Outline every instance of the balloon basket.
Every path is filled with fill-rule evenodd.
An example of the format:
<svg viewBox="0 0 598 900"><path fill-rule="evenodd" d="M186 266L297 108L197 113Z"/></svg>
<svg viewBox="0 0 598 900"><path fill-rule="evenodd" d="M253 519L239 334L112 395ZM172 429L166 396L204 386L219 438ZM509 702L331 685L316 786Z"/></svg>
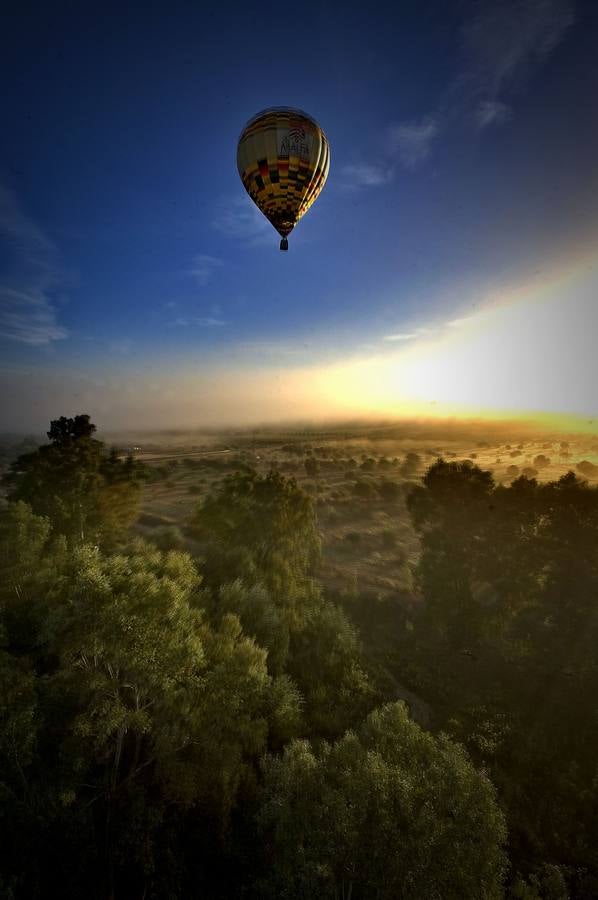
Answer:
<svg viewBox="0 0 598 900"><path fill-rule="evenodd" d="M280 250L283 251L288 251L288 242L287 238L282 238L280 242Z"/></svg>

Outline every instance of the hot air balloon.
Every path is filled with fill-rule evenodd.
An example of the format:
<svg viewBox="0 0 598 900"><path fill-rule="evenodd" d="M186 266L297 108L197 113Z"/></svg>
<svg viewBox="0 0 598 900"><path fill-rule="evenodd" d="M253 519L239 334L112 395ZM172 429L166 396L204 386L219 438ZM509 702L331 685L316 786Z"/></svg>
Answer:
<svg viewBox="0 0 598 900"><path fill-rule="evenodd" d="M330 160L329 144L323 130L311 116L299 110L287 107L276 107L259 112L246 125L239 139L237 153L237 167L244 186L251 198L281 236L280 250L288 250L288 235L319 195L326 181Z"/></svg>

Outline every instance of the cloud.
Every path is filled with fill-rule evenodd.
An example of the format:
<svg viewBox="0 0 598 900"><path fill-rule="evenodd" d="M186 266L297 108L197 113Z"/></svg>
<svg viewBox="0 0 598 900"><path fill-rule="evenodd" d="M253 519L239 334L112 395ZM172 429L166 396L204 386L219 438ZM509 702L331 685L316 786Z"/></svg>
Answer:
<svg viewBox="0 0 598 900"><path fill-rule="evenodd" d="M56 323L54 311L42 292L27 292L15 290L4 285L0 285L0 337L21 342L33 346L47 345L53 341L68 337L68 332Z"/></svg>
<svg viewBox="0 0 598 900"><path fill-rule="evenodd" d="M475 316L467 317L458 318L448 321L446 324L448 327L455 328L461 327L467 324L475 322Z"/></svg>
<svg viewBox="0 0 598 900"><path fill-rule="evenodd" d="M446 326L452 328L458 328L475 325L484 320L488 313L486 310L480 310L473 314L454 319L446 322Z"/></svg>
<svg viewBox="0 0 598 900"><path fill-rule="evenodd" d="M413 169L429 157L432 143L440 131L437 122L431 118L427 118L419 122L402 123L390 126L388 132L390 149L392 153L397 155L400 161L406 168Z"/></svg>
<svg viewBox="0 0 598 900"><path fill-rule="evenodd" d="M272 234L272 226L248 197L239 196L221 201L219 205L215 216L212 222L214 229L229 238L241 240L250 244L261 243L267 239L271 242Z"/></svg>
<svg viewBox="0 0 598 900"><path fill-rule="evenodd" d="M180 327L198 326L203 327L218 327L226 325L226 321L210 316L192 316L190 317L179 317L171 323L173 326Z"/></svg>
<svg viewBox="0 0 598 900"><path fill-rule="evenodd" d="M342 173L354 175L355 187L381 187L393 178L397 163L409 170L414 170L430 158L435 144L443 133L454 127L462 129L472 122L479 131L508 122L512 114L511 95L560 43L575 20L573 0L480 0L465 7L469 12L461 28L461 63L434 110L419 120L400 121L389 126L386 133L386 157L365 165L346 166Z"/></svg>
<svg viewBox="0 0 598 900"><path fill-rule="evenodd" d="M198 285L203 287L207 285L211 279L215 271L225 265L222 259L205 254L198 254L194 260L193 267L189 272L195 279Z"/></svg>
<svg viewBox="0 0 598 900"><path fill-rule="evenodd" d="M439 131L437 122L430 116L418 121L398 123L389 126L386 133L386 158L370 163L360 163L348 164L342 167L341 174L344 179L343 187L352 189L383 186L393 180L398 163L408 169L414 170L429 157L432 144Z"/></svg>
<svg viewBox="0 0 598 900"><path fill-rule="evenodd" d="M394 174L393 168L382 164L372 164L362 163L345 165L341 170L341 174L345 180L345 186L354 187L369 187L382 185L388 183L392 178Z"/></svg>
<svg viewBox="0 0 598 900"><path fill-rule="evenodd" d="M475 114L478 126L481 129L493 124L498 125L507 121L511 116L511 108L501 101L495 100L485 100L480 102Z"/></svg>
<svg viewBox="0 0 598 900"><path fill-rule="evenodd" d="M383 340L391 342L403 341L407 341L418 337L418 332L411 333L402 333L392 334L384 336Z"/></svg>
<svg viewBox="0 0 598 900"><path fill-rule="evenodd" d="M463 44L467 61L463 77L468 81L490 101L496 100L515 80L524 78L533 66L543 61L563 39L568 28L573 24L575 17L572 0L502 0L501 4L493 0L485 0L475 6L475 14L466 20L462 28Z"/></svg>
<svg viewBox="0 0 598 900"><path fill-rule="evenodd" d="M475 12L464 23L461 30L464 59L462 70L451 86L446 112L447 118L472 114L474 122L480 130L507 122L511 116L511 106L504 100L528 78L533 69L542 63L564 38L568 29L576 21L572 0L504 0L500 4L490 0L484 0L475 6Z"/></svg>
<svg viewBox="0 0 598 900"><path fill-rule="evenodd" d="M0 234L7 251L6 271L0 282L0 338L16 341L33 346L42 346L67 337L68 331L58 324L52 296L65 279L58 264L58 254L54 245L37 225L24 214L13 191L0 186Z"/></svg>

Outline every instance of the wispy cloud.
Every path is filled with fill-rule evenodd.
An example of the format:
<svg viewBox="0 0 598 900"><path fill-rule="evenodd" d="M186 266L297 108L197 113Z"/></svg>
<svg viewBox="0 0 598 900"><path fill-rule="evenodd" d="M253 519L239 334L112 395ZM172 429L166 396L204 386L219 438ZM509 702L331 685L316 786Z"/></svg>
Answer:
<svg viewBox="0 0 598 900"><path fill-rule="evenodd" d="M225 264L222 259L206 254L200 254L195 257L190 273L195 279L199 286L206 286L210 281L214 273Z"/></svg>
<svg viewBox="0 0 598 900"><path fill-rule="evenodd" d="M344 182L344 187L368 187L384 185L393 179L394 171L394 167L382 164L373 164L361 163L359 164L350 164L342 167L341 172Z"/></svg>
<svg viewBox="0 0 598 900"><path fill-rule="evenodd" d="M390 149L393 155L397 155L400 161L406 168L413 169L429 157L432 143L438 134L439 128L435 119L429 117L419 122L407 122L390 126L388 133Z"/></svg>
<svg viewBox="0 0 598 900"><path fill-rule="evenodd" d="M494 101L517 80L525 77L533 66L543 61L563 39L567 30L575 20L573 0L502 0L501 4L493 0L486 0L475 5L475 13L466 20L461 28L466 59L462 80L472 82L474 88L484 95L487 100Z"/></svg>
<svg viewBox="0 0 598 900"><path fill-rule="evenodd" d="M210 316L186 316L176 318L171 324L176 327L188 327L192 326L207 327L218 327L223 326L227 323L223 320Z"/></svg>
<svg viewBox="0 0 598 900"><path fill-rule="evenodd" d="M344 166L343 175L353 175L353 187L379 187L392 180L398 167L413 170L425 163L431 156L442 135L450 129L473 126L480 131L507 123L512 115L512 94L563 40L575 19L573 0L478 0L465 6L467 12L461 28L461 63L435 108L421 119L391 123L386 130L386 154L365 165Z"/></svg>
<svg viewBox="0 0 598 900"><path fill-rule="evenodd" d="M484 320L488 312L483 310L479 310L472 314L457 318L446 322L446 326L450 328L462 328L467 327L473 324L477 324Z"/></svg>
<svg viewBox="0 0 598 900"><path fill-rule="evenodd" d="M498 125L507 121L511 116L511 109L504 102L497 100L482 100L479 104L475 113L475 117L480 130L490 125Z"/></svg>
<svg viewBox="0 0 598 900"><path fill-rule="evenodd" d="M42 346L67 337L68 331L58 324L53 296L64 280L58 264L58 256L56 248L43 232L22 210L13 192L0 185L0 235L7 250L7 261L6 270L0 280L0 337L34 346Z"/></svg>
<svg viewBox="0 0 598 900"><path fill-rule="evenodd" d="M249 244L262 243L267 240L271 241L273 232L272 227L260 211L248 197L239 196L223 199L220 203L212 223L214 229L229 238L243 241Z"/></svg>
<svg viewBox="0 0 598 900"><path fill-rule="evenodd" d="M402 333L390 334L383 337L383 340L390 342L394 342L407 341L411 340L419 336L419 332L413 332L411 333Z"/></svg>

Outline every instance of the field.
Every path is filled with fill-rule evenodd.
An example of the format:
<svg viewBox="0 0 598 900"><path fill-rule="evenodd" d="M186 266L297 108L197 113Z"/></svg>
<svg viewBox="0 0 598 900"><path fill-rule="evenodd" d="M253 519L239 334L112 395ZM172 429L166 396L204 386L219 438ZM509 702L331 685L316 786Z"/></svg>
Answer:
<svg viewBox="0 0 598 900"><path fill-rule="evenodd" d="M194 509L224 476L240 468L251 467L263 474L273 468L293 477L314 498L322 541L322 564L318 576L325 588L338 594L362 593L378 599L399 598L412 594L412 570L418 554L418 544L404 503L407 491L440 455L449 460L467 460L493 472L495 480L505 484L522 474L544 481L557 479L570 470L594 484L598 481L598 439L592 436L542 434L505 426L440 426L415 424L410 426L364 426L352 428L273 430L195 434L136 435L123 447L154 470L155 480L145 484L137 531L150 538L167 528L180 528L186 546L197 553L202 549L193 541L189 525ZM114 435L109 439L122 445L122 436Z"/></svg>

